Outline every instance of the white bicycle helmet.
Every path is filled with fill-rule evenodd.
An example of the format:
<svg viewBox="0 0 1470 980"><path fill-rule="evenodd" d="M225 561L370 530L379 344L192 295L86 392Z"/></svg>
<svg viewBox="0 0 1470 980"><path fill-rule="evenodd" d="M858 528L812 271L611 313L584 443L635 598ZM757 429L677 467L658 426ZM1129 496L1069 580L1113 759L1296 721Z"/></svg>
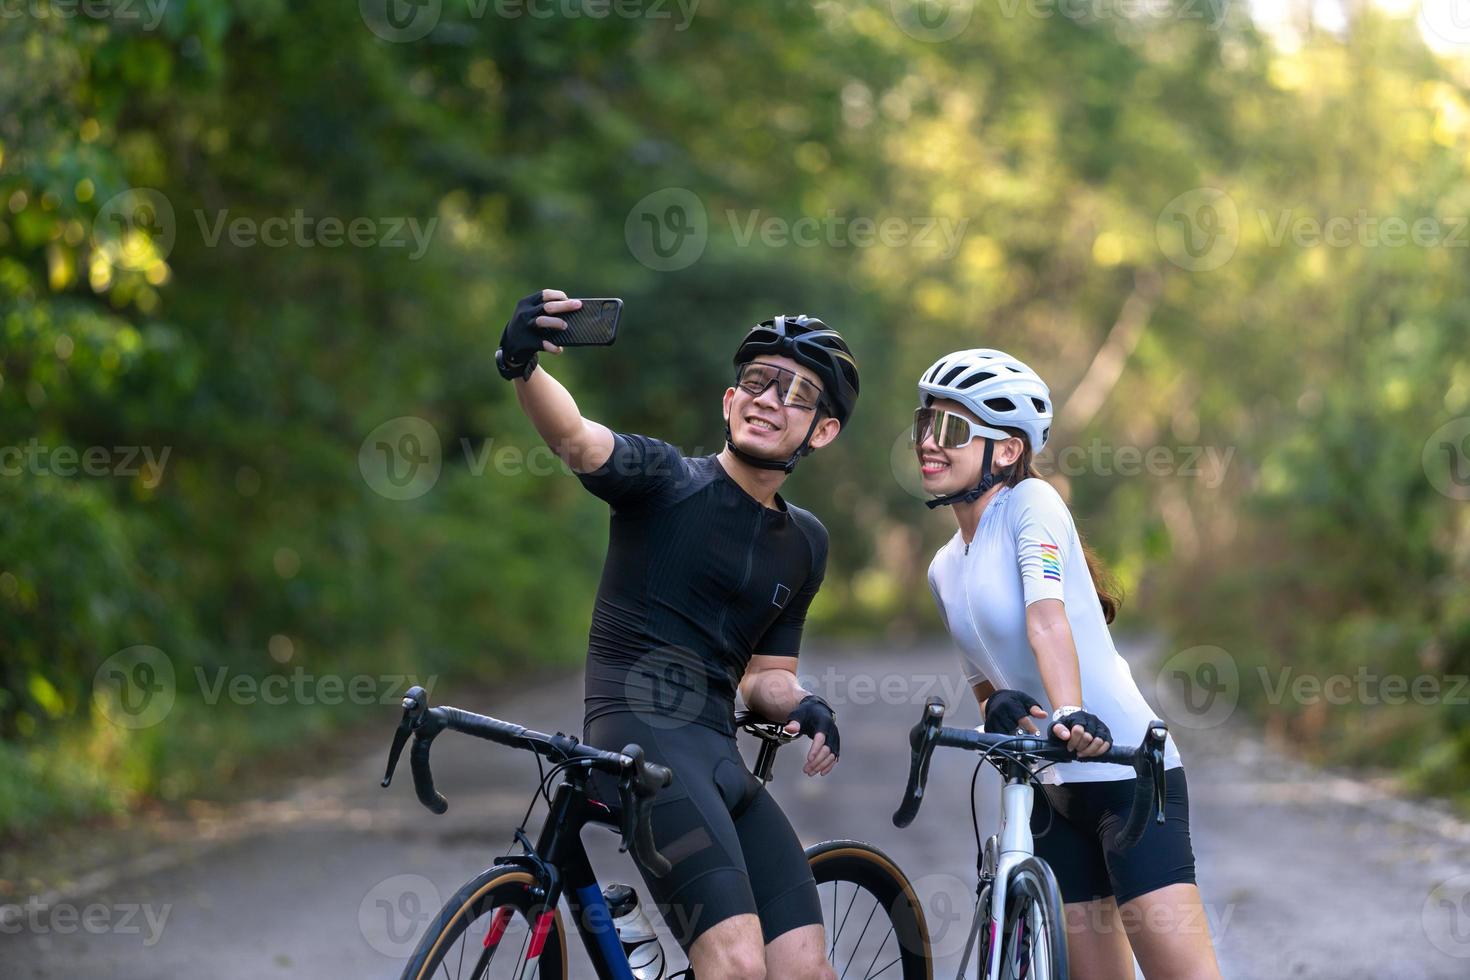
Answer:
<svg viewBox="0 0 1470 980"><path fill-rule="evenodd" d="M958 401L988 425L1016 428L1025 432L1033 454L1040 452L1048 438L1053 416L1053 407L1048 386L1030 367L1004 352L992 349L971 349L952 353L941 358L921 376L918 386L921 407L930 407L936 398L946 398Z"/></svg>

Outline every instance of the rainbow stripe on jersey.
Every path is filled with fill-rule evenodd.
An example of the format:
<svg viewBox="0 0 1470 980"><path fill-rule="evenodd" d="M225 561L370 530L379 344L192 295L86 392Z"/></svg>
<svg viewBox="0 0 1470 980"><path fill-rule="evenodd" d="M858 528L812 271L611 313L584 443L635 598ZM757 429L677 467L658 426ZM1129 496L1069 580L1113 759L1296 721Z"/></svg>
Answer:
<svg viewBox="0 0 1470 980"><path fill-rule="evenodd" d="M1061 566L1058 546L1054 544L1041 543L1041 554L1043 579L1060 583L1062 581L1061 574Z"/></svg>

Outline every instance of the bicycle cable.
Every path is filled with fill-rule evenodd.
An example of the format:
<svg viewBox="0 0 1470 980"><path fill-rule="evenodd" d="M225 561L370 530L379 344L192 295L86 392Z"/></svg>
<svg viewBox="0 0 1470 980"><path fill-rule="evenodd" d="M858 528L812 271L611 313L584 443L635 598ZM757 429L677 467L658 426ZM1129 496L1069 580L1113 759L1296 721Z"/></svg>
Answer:
<svg viewBox="0 0 1470 980"><path fill-rule="evenodd" d="M546 799L549 809L551 800L548 788L550 781L560 772L581 765L590 767L596 763L592 759L577 759L565 760L555 765L548 771L544 770L540 753L532 752L536 757L540 779L537 791L533 792L532 798L525 814L516 829L517 834L524 832L534 810L538 797ZM513 845L518 838L513 836L511 843Z"/></svg>
<svg viewBox="0 0 1470 980"><path fill-rule="evenodd" d="M1034 780L1043 772L1059 763L1051 761L1033 769L1027 763L1026 752L1014 752L1004 747L1012 740L1021 740L1035 736L1019 733L984 750L977 761L970 786L970 802L973 828L977 847L977 855L981 854L982 847L978 825L978 814L975 797L975 791L981 766L990 760L990 755L998 755L1014 763L1025 767ZM1049 813L1049 819L1046 827L1039 833L1032 836L1043 836L1049 831L1056 816L1056 812L1044 790L1040 794L1033 793L1033 798L1038 794L1046 802Z"/></svg>

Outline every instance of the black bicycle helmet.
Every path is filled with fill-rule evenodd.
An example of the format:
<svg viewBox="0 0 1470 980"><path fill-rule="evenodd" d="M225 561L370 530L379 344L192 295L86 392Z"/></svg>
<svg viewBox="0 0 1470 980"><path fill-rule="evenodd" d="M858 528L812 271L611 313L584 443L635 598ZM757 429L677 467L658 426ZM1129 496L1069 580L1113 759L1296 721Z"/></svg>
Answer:
<svg viewBox="0 0 1470 980"><path fill-rule="evenodd" d="M743 365L762 355L789 357L815 373L822 388L821 407L845 427L852 415L859 393L859 374L856 361L842 336L819 319L801 314L783 314L762 322L750 330L737 349L733 361L737 374ZM727 444L736 457L757 468L776 469L790 473L802 457L810 453L810 439L821 417L815 414L812 423L800 447L785 461L765 459L740 450L733 442L728 421L726 425Z"/></svg>
<svg viewBox="0 0 1470 980"><path fill-rule="evenodd" d="M751 329L738 348L734 358L735 370L760 355L787 356L815 372L823 391L823 407L845 427L848 423L859 395L859 375L857 363L842 336L819 319L802 314L786 314L766 320Z"/></svg>

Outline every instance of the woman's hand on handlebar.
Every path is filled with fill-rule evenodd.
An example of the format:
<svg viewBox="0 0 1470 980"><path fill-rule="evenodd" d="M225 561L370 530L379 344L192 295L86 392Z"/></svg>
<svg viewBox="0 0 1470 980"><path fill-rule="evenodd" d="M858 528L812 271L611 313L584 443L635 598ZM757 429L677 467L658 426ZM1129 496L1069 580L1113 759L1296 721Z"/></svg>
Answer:
<svg viewBox="0 0 1470 980"><path fill-rule="evenodd" d="M1094 714L1080 709L1069 712L1051 726L1050 735L1054 741L1065 742L1069 750L1082 759L1103 755L1112 746L1111 734L1105 723Z"/></svg>

